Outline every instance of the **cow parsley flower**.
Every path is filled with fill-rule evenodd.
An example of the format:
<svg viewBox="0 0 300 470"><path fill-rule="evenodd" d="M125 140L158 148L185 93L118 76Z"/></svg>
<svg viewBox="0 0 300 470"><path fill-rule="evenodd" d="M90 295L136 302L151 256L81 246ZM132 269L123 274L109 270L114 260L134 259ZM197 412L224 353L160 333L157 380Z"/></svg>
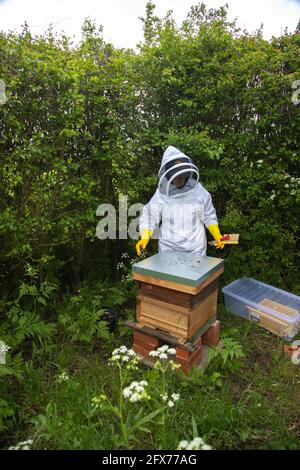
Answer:
<svg viewBox="0 0 300 470"><path fill-rule="evenodd" d="M180 368L181 366L181 365L176 363L172 360L169 361L169 366L172 371L174 371Z"/></svg>
<svg viewBox="0 0 300 470"><path fill-rule="evenodd" d="M102 394L98 396L94 396L91 401L92 402L92 406L94 409L98 409L102 408L104 403L107 399L107 396L103 394Z"/></svg>
<svg viewBox="0 0 300 470"><path fill-rule="evenodd" d="M174 392L171 396L172 399L170 399L167 393L164 393L160 395L163 401L166 402L169 408L173 408L175 404L175 402L179 400L180 396L179 394L175 393Z"/></svg>
<svg viewBox="0 0 300 470"><path fill-rule="evenodd" d="M145 381L141 381L139 382L133 381L128 387L124 388L123 393L123 395L125 399L129 399L130 402L135 403L144 400L149 400L150 398L149 394L147 393L146 388L149 384Z"/></svg>
<svg viewBox="0 0 300 470"><path fill-rule="evenodd" d="M165 360L163 359L168 359L168 355L166 353L163 352L159 353L159 357L158 355L159 359Z"/></svg>
<svg viewBox="0 0 300 470"><path fill-rule="evenodd" d="M181 396L177 393L173 393L171 396L174 401L178 401L180 397Z"/></svg>
<svg viewBox="0 0 300 470"><path fill-rule="evenodd" d="M152 357L157 357L159 356L159 352L155 350L153 350L149 352L149 356Z"/></svg>
<svg viewBox="0 0 300 470"><path fill-rule="evenodd" d="M136 353L131 349L127 351L127 355L130 357L136 356Z"/></svg>
<svg viewBox="0 0 300 470"><path fill-rule="evenodd" d="M9 450L30 450L33 442L34 441L30 439L28 440L19 442L19 443L14 446L10 446L8 449Z"/></svg>
<svg viewBox="0 0 300 470"><path fill-rule="evenodd" d="M112 365L117 365L120 367L126 364L126 369L131 370L136 370L137 368L138 362L139 362L137 354L131 349L127 349L127 347L125 346L121 346L120 348L116 349L112 352L112 356L108 362Z"/></svg>
<svg viewBox="0 0 300 470"><path fill-rule="evenodd" d="M212 450L212 447L206 444L202 438L198 437L196 437L190 442L189 442L186 440L180 441L180 442L178 446L178 450Z"/></svg>
<svg viewBox="0 0 300 470"><path fill-rule="evenodd" d="M117 361L122 357L118 354L116 354L112 356L111 360L113 361Z"/></svg>
<svg viewBox="0 0 300 470"><path fill-rule="evenodd" d="M168 350L168 354L171 355L176 355L176 349L174 348L169 348Z"/></svg>
<svg viewBox="0 0 300 470"><path fill-rule="evenodd" d="M70 378L67 372L63 371L65 372L63 372L59 375L57 376L56 381L58 383L62 383L67 382L71 379Z"/></svg>
<svg viewBox="0 0 300 470"><path fill-rule="evenodd" d="M173 348L169 348L169 346L167 345L163 345L157 349L149 352L149 356L152 357L156 357L161 360L167 360L169 355L174 355L176 354L176 350Z"/></svg>

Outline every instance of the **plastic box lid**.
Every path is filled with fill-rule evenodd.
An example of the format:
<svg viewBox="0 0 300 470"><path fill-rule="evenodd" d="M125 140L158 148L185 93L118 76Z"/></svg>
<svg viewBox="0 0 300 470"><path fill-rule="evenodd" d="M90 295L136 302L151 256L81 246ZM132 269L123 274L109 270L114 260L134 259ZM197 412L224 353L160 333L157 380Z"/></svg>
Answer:
<svg viewBox="0 0 300 470"><path fill-rule="evenodd" d="M279 319L283 319L284 317L285 322L293 324L300 322L300 297L296 295L251 278L243 278L237 280L226 286L222 290L223 294L240 301L249 306L263 311L270 314ZM285 311L280 307L288 307Z"/></svg>
<svg viewBox="0 0 300 470"><path fill-rule="evenodd" d="M206 256L201 256L190 253L174 251L162 251L157 254L137 263L133 264L132 271L143 275L171 281L178 283L196 287L205 280L213 273L223 267L224 263L224 260Z"/></svg>

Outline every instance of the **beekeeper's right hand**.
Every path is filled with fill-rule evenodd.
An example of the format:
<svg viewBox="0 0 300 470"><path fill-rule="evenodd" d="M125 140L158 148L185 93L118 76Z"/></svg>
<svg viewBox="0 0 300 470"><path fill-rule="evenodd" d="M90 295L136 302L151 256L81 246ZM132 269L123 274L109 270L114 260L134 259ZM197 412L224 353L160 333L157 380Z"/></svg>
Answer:
<svg viewBox="0 0 300 470"><path fill-rule="evenodd" d="M152 235L152 231L148 229L143 229L142 232L141 239L136 245L136 251L138 256L142 255L141 254L141 250L144 250L146 247Z"/></svg>

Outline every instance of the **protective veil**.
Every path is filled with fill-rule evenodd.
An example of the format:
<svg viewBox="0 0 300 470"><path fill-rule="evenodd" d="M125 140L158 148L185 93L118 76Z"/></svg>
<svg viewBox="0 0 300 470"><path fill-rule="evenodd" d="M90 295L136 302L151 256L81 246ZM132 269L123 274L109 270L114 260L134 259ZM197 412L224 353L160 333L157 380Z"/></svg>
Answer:
<svg viewBox="0 0 300 470"><path fill-rule="evenodd" d="M189 252L201 255L206 255L207 240L204 228L211 224L219 224L210 193L198 182L199 178L198 168L193 163L191 159L173 146L169 146L164 153L158 175L159 181L157 190L149 202L143 209L139 224L140 234L144 228L154 232L153 238L157 237L157 228L159 241L159 251L173 250ZM173 184L174 179L182 174L185 178L185 183L180 189Z"/></svg>

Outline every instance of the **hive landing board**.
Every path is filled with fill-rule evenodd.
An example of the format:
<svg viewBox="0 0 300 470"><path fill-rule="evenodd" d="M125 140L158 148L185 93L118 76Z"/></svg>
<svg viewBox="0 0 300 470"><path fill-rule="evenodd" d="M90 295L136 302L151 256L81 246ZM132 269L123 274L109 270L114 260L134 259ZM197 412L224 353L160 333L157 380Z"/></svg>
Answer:
<svg viewBox="0 0 300 470"><path fill-rule="evenodd" d="M133 264L132 271L136 273L182 284L195 287L202 283L214 273L224 266L224 260L212 257L195 255L196 254L174 251L164 251L137 263Z"/></svg>

